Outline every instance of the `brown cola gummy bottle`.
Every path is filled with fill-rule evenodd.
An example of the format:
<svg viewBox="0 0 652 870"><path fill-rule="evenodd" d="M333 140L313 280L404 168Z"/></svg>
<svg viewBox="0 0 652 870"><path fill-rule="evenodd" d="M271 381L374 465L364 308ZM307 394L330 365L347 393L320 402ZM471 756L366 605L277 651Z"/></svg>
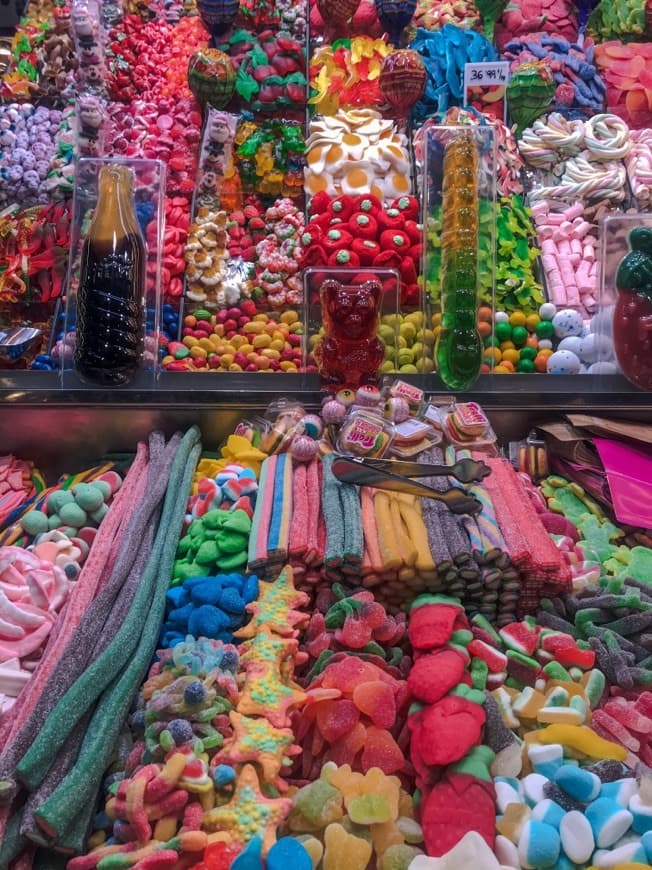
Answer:
<svg viewBox="0 0 652 870"><path fill-rule="evenodd" d="M79 287L77 297L77 337L74 365L83 381L103 386L114 386L128 383L136 375L142 352L146 259L145 243L136 217L133 192L133 173L125 166L111 164L102 167L99 174L97 207L82 249Z"/></svg>

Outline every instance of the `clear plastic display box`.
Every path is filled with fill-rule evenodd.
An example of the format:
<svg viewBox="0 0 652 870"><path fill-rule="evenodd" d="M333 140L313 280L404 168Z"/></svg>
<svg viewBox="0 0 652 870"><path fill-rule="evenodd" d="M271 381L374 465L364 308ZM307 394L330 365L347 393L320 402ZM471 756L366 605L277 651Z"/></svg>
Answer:
<svg viewBox="0 0 652 870"><path fill-rule="evenodd" d="M495 306L496 194L496 167L494 134L492 127L470 126L442 126L427 121L421 133L416 157L421 170L421 193L423 205L424 236L423 269L426 305L438 345L442 346L442 328L455 337L456 348L449 347L451 357L454 349L459 364L457 373L448 376L457 383L447 384L456 389L468 388L474 381L473 370L477 361L476 378L482 359L482 340L477 330L479 308L492 320ZM473 276L462 281L459 271L463 256L466 270L471 262ZM451 188L452 169L464 180L462 187ZM442 354L436 346L434 356L435 367L441 371ZM443 268L444 262L449 262L449 270Z"/></svg>
<svg viewBox="0 0 652 870"><path fill-rule="evenodd" d="M592 366L593 373L606 376L620 372L633 384L643 390L652 391L652 212L643 213L609 214L601 220L599 229L600 253L599 270L600 310L589 326L596 346L596 364Z"/></svg>

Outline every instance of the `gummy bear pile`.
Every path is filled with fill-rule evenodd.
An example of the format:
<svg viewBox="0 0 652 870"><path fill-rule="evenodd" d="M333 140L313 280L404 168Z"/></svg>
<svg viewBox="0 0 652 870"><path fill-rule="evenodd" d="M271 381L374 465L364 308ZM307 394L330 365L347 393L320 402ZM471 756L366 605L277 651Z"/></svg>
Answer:
<svg viewBox="0 0 652 870"><path fill-rule="evenodd" d="M336 0L23 0L20 20L4 34L0 75L0 369L21 378L23 370L61 373L32 382L61 390L77 368L85 318L77 319L80 279L79 240L90 234L100 165L118 160L134 173L134 210L147 253L146 282L131 301L145 312L133 345L139 361L131 377L143 376L152 390L177 388L189 373L221 385L225 373L320 375L323 383L354 388L389 373L438 377L448 389L468 388L480 375L623 375L642 389L652 389L647 336L630 323L648 315L649 261L634 291L616 261L639 251L630 232L652 224L652 13L646 0ZM337 313L320 288L328 280L350 288L376 281L383 287L363 335L341 293ZM332 354L322 355L334 323L341 329ZM109 353L123 333L107 328ZM351 364L362 339L361 361Z"/></svg>
<svg viewBox="0 0 652 870"><path fill-rule="evenodd" d="M644 448L576 426L601 457L591 474L567 457L544 425L526 441L505 445L505 459L483 408L473 403L438 404L413 386L391 377L381 390L372 385L326 394L318 414L289 399L276 399L262 415L242 419L217 452L206 449L198 426L168 437L158 430L129 450L49 482L31 461L10 454L0 464L0 866L7 868L277 870L290 862L302 870L453 870L464 867L521 870L652 867L652 501L649 481L641 483L640 525L633 525L612 465Z"/></svg>

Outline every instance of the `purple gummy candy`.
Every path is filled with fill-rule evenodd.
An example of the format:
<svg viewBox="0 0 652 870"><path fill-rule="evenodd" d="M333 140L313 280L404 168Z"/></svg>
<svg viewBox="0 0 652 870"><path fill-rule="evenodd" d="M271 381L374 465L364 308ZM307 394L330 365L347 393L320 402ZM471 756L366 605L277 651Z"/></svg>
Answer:
<svg viewBox="0 0 652 870"><path fill-rule="evenodd" d="M189 706L194 706L203 703L206 697L206 690L204 685L199 680L188 685L184 690L184 701Z"/></svg>
<svg viewBox="0 0 652 870"><path fill-rule="evenodd" d="M180 746L192 740L194 735L191 725L186 719L175 719L168 722L167 729L170 733L176 745Z"/></svg>

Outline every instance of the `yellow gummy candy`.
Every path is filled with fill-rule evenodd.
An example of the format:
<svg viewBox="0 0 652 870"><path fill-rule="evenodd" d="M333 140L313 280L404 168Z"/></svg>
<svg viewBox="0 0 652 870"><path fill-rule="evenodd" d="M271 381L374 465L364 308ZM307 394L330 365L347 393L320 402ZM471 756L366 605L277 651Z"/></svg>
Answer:
<svg viewBox="0 0 652 870"><path fill-rule="evenodd" d="M538 741L545 744L558 743L579 751L593 758L623 761L627 758L627 749L613 742L603 739L586 726L561 724L553 724L535 733Z"/></svg>
<svg viewBox="0 0 652 870"><path fill-rule="evenodd" d="M374 849L377 856L382 856L390 846L403 844L404 840L403 836L397 826L395 821L391 820L390 821L370 825L369 828Z"/></svg>
<svg viewBox="0 0 652 870"><path fill-rule="evenodd" d="M372 854L372 847L371 843L347 832L341 824L333 823L326 828L324 839L325 845L325 850L323 862L323 870L366 870Z"/></svg>
<svg viewBox="0 0 652 870"><path fill-rule="evenodd" d="M534 719L536 718L545 701L544 695L540 692L530 687L526 687L516 699L512 702L512 710L519 718Z"/></svg>
<svg viewBox="0 0 652 870"><path fill-rule="evenodd" d="M308 853L312 862L313 870L316 870L322 859L324 851L324 848L321 842L315 837L308 835L302 835L295 838L299 840Z"/></svg>
<svg viewBox="0 0 652 870"><path fill-rule="evenodd" d="M551 706L549 707L542 707L537 713L537 721L542 724L554 724L558 723L562 724L579 725L584 721L584 716L577 710L571 707Z"/></svg>
<svg viewBox="0 0 652 870"><path fill-rule="evenodd" d="M531 816L531 810L527 805L518 803L510 803L506 807L502 817L496 823L496 830L501 834L516 844L520 837L522 829Z"/></svg>
<svg viewBox="0 0 652 870"><path fill-rule="evenodd" d="M395 776L388 776L379 767L372 767L366 774L363 779L361 786L361 795L380 795L386 798L389 807L390 819L395 821L398 817L399 813L399 804L400 780Z"/></svg>

